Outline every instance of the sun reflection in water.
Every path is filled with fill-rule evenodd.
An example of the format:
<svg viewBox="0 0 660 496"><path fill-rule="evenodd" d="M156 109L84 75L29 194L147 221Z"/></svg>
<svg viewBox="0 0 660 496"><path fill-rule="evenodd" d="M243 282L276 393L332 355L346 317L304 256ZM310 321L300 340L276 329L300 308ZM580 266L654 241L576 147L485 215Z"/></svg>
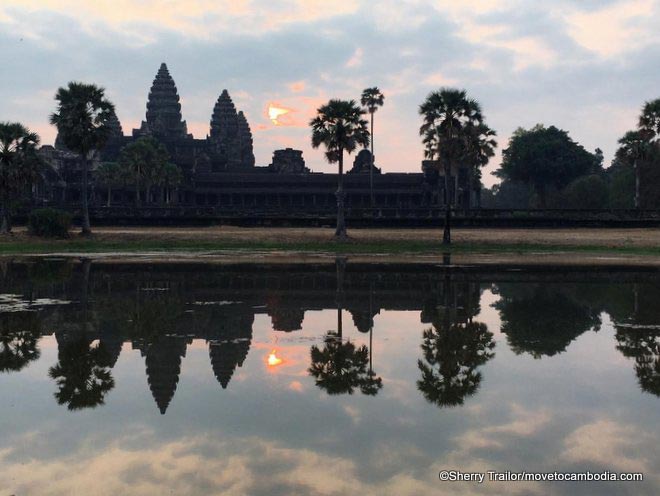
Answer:
<svg viewBox="0 0 660 496"><path fill-rule="evenodd" d="M270 354L268 355L267 359L267 363L270 367L274 367L279 365L283 363L283 360L277 356L276 351L277 350L272 350Z"/></svg>

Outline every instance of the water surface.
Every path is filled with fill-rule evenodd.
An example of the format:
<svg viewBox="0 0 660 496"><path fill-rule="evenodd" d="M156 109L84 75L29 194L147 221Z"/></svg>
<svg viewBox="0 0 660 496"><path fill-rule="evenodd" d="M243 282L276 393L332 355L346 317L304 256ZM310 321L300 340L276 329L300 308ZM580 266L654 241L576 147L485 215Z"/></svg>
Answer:
<svg viewBox="0 0 660 496"><path fill-rule="evenodd" d="M341 260L325 265L118 264L73 260L32 260L0 263L0 496L118 494L236 495L601 494L660 494L660 435L660 273L651 269L478 268L435 265L359 265ZM532 482L440 482L437 475L442 468L469 471L644 472L644 482L608 483Z"/></svg>

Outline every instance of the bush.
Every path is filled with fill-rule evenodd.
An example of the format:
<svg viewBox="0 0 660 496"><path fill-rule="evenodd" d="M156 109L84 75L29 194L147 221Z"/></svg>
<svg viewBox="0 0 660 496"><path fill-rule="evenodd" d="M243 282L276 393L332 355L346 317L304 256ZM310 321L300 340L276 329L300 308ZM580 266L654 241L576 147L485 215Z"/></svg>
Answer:
<svg viewBox="0 0 660 496"><path fill-rule="evenodd" d="M72 219L69 213L53 209L45 208L35 210L30 214L29 219L28 227L31 234L44 237L55 238L55 237L64 238L68 237Z"/></svg>

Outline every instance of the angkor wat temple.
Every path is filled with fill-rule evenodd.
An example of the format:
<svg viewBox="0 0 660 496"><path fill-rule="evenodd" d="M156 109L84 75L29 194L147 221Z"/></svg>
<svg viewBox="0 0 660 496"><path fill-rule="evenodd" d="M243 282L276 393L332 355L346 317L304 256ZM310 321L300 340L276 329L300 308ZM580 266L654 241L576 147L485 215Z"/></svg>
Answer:
<svg viewBox="0 0 660 496"><path fill-rule="evenodd" d="M301 151L288 148L274 151L271 163L267 166L256 166L253 150L253 138L247 118L243 112L237 110L227 90L223 90L213 108L208 136L198 140L188 133L186 122L182 116L180 100L174 80L163 62L157 73L148 96L145 121L129 136L125 136L120 122L115 115L112 137L94 160L93 169L103 162L116 162L122 147L143 136L152 136L165 145L173 162L181 168L184 179L167 206L204 207L220 211L269 212L315 212L332 211L336 205L337 174L333 173L315 173L307 168ZM375 207L382 209L405 209L409 211L442 206L444 202L444 180L439 180L438 171L432 162L424 161L420 173L383 173L374 165L373 177ZM54 146L43 146L40 150L48 165L43 183L36 189L36 201L61 207L78 204L80 198L80 166L76 155L68 151L58 137ZM366 149L357 153L345 179L346 203L349 211L370 208L369 170L372 165L370 152ZM466 208L478 206L480 182L470 177L469 167L458 167L450 182L450 201L458 207ZM131 207L135 204L135 191L129 187L114 189L111 193L111 205ZM106 188L95 179L92 171L91 202L98 210L106 206ZM150 201L144 202L146 209L159 203L161 196L156 189ZM327 170L332 171L337 167L329 165Z"/></svg>

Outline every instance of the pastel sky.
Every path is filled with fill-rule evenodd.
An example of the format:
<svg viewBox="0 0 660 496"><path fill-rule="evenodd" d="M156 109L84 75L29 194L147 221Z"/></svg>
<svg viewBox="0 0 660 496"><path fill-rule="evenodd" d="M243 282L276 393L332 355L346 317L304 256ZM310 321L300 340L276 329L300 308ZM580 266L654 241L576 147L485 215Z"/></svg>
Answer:
<svg viewBox="0 0 660 496"><path fill-rule="evenodd" d="M308 122L317 107L330 98L358 99L363 88L378 85L386 95L385 105L376 115L376 163L386 171L419 171L423 153L418 134L420 119L417 108L429 92L442 86L462 87L482 104L488 124L498 131L500 151L518 126L529 127L539 122L562 127L588 149L603 148L608 165L616 147L616 140L634 125L643 101L660 97L660 0L555 0L546 3L533 0L390 0L370 1L348 0L192 0L188 1L122 0L2 0L0 7L0 120L18 120L41 134L43 143L53 143L55 131L47 122L56 89L73 79L104 85L127 135L144 117L147 93L160 62L166 62L177 84L189 130L198 138L206 137L213 105L223 88L228 89L237 107L245 112L253 130L257 165L268 165L274 149L288 147L302 149L308 166L317 171L332 170L319 150L311 149ZM270 103L293 110L277 126L268 119L267 108ZM489 174L499 166L499 154L488 166L483 181L489 186L497 180Z"/></svg>

